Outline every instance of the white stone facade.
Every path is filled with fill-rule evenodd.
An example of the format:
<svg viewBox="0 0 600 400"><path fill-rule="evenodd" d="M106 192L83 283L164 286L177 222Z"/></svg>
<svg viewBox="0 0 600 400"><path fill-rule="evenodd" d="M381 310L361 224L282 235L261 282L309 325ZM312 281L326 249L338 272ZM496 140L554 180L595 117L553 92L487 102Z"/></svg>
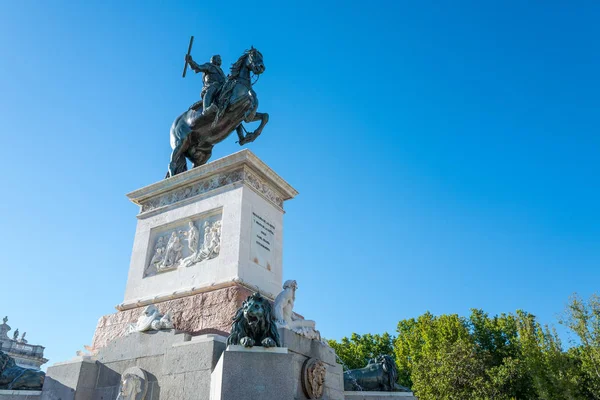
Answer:
<svg viewBox="0 0 600 400"><path fill-rule="evenodd" d="M140 207L124 302L116 307L120 310L215 289L238 283L273 299L281 288L282 276L283 202L297 196L296 191L250 151L244 150L130 193L128 197Z"/></svg>

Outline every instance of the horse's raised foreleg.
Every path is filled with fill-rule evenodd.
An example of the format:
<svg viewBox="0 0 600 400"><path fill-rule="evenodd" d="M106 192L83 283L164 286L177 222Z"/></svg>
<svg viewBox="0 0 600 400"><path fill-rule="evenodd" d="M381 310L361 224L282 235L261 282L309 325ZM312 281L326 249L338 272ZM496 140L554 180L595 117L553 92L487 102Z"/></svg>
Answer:
<svg viewBox="0 0 600 400"><path fill-rule="evenodd" d="M239 139L239 144L243 145L247 143L252 142L259 136L267 123L268 123L269 117L268 113L262 113L256 112L250 119L246 119L245 122L249 123L261 120L261 123L257 129L253 132L249 132L244 136L243 132L243 128L241 124L236 128L238 135Z"/></svg>

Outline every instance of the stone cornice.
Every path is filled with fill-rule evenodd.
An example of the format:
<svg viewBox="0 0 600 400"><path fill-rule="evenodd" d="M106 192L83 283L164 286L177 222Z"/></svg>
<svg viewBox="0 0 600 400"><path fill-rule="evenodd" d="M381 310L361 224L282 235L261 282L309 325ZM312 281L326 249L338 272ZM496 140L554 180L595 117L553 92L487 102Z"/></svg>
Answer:
<svg viewBox="0 0 600 400"><path fill-rule="evenodd" d="M243 150L239 152L150 185L127 194L128 198L136 204L140 205L140 217L155 210L201 195L231 184L242 183L246 184L279 208L283 210L283 202L296 196L298 192L249 150Z"/></svg>

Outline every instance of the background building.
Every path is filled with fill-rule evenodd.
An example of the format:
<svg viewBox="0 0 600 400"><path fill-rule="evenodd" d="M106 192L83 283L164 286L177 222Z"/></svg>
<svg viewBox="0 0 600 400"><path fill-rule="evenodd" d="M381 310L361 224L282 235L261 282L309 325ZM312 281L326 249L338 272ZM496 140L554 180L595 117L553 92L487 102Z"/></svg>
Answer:
<svg viewBox="0 0 600 400"><path fill-rule="evenodd" d="M4 317L2 325L0 325L0 349L15 359L16 364L22 367L40 370L40 366L49 361L43 357L45 346L28 344L27 340L25 338L26 332L20 334L18 328L12 335L12 339L7 335L11 328L7 323L8 321L8 317Z"/></svg>

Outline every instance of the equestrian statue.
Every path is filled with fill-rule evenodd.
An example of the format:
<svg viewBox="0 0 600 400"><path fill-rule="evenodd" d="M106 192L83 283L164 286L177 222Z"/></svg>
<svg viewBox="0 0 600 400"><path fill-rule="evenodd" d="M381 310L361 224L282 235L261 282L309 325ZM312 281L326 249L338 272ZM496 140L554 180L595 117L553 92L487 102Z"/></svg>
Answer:
<svg viewBox="0 0 600 400"><path fill-rule="evenodd" d="M252 142L260 135L269 118L268 114L258 112L258 98L252 86L256 81L252 82L253 75L257 77L265 71L262 54L253 47L245 51L231 67L227 78L221 69L221 57L215 54L208 63L198 64L192 59L190 52L193 41L192 36L188 53L185 58L184 77L188 66L197 73L202 71L204 84L201 94L201 100L195 103L186 111L174 120L170 132L170 142L172 151L166 179L187 170L187 158L196 167L204 164L209 160L214 145L224 140L235 130L238 136L238 143L242 145ZM250 123L256 121L262 122L254 132L247 132L242 123Z"/></svg>

